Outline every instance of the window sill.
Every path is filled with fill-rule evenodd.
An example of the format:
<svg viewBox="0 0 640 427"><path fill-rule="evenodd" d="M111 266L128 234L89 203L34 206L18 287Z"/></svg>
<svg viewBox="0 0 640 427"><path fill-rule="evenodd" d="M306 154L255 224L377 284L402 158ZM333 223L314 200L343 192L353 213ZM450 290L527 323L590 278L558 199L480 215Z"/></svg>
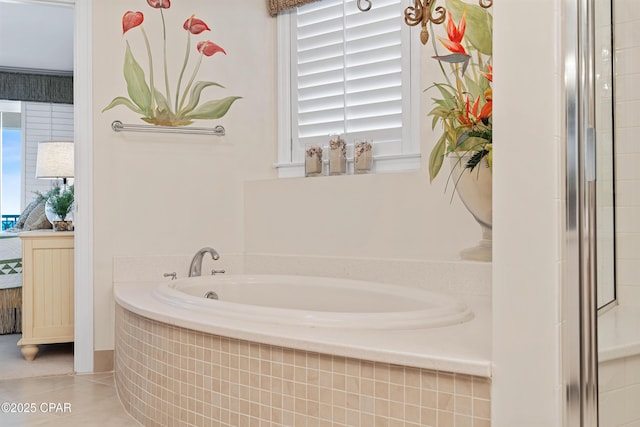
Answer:
<svg viewBox="0 0 640 427"><path fill-rule="evenodd" d="M386 155L378 156L374 156L373 166L370 174L381 173L406 172L412 172L420 170L421 164L421 154L415 154ZM305 177L304 162L294 162L286 163L282 163L274 163L274 168L278 169L278 174L279 178ZM347 159L347 170L346 175L353 175L353 159ZM326 159L323 163L323 175L327 175L328 163Z"/></svg>

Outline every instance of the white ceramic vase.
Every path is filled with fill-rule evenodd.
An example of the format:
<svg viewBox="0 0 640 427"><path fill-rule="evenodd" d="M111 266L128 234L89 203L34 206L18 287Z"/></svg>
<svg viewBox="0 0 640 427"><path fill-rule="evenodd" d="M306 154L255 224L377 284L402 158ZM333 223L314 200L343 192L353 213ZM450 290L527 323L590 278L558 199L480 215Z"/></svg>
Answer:
<svg viewBox="0 0 640 427"><path fill-rule="evenodd" d="M480 225L482 232L482 238L476 246L464 249L460 253L461 259L466 260L491 262L492 258L492 176L491 169L485 157L473 170L464 168L472 155L461 153L453 153L449 156L452 169L451 179L462 202Z"/></svg>

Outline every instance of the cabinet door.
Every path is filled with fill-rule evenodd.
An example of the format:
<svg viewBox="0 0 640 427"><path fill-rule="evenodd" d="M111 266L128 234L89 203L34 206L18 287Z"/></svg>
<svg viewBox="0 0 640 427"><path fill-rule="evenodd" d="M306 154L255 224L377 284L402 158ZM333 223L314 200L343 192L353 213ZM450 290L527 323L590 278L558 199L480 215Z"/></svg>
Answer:
<svg viewBox="0 0 640 427"><path fill-rule="evenodd" d="M73 289L74 279L74 259L73 237L25 238L23 271L24 283L24 320L23 341L28 342L48 343L73 341L74 331L74 293Z"/></svg>

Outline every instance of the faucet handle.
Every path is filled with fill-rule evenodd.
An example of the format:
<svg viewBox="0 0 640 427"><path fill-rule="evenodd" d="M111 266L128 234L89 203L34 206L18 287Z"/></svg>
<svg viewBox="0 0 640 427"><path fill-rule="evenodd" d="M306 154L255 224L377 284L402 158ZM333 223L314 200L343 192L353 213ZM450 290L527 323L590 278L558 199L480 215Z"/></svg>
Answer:
<svg viewBox="0 0 640 427"><path fill-rule="evenodd" d="M173 272L169 273L165 273L164 272L163 277L171 277L171 280L176 280L177 276L177 274L176 272Z"/></svg>
<svg viewBox="0 0 640 427"><path fill-rule="evenodd" d="M224 269L220 270L213 269L211 273L212 275L219 274L224 274L226 271Z"/></svg>

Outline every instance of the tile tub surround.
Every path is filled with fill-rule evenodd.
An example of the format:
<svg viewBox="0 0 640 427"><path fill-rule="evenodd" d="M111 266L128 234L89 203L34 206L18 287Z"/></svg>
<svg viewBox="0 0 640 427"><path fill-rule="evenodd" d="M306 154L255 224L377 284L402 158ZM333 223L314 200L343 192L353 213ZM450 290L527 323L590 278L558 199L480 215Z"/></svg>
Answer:
<svg viewBox="0 0 640 427"><path fill-rule="evenodd" d="M640 307L631 305L619 305L599 315L598 320L599 372L599 410L600 424L607 427L627 427L640 425L640 408L637 404L640 400L640 331L636 326L640 321Z"/></svg>
<svg viewBox="0 0 640 427"><path fill-rule="evenodd" d="M396 329L380 330L357 328L319 328L271 322L259 322L222 315L215 310L208 310L163 300L154 294L163 281L146 282L127 282L114 284L114 295L117 304L134 313L159 322L216 335L277 346L399 365L485 377L491 377L491 324L490 301L486 298L477 297L465 299L474 316L471 320L455 325L422 329Z"/></svg>
<svg viewBox="0 0 640 427"><path fill-rule="evenodd" d="M241 426L245 425L302 426L387 426L490 427L490 380L484 377L407 367L287 348L224 337L170 325L138 315L118 305L116 311L116 384L125 409L143 425L216 425Z"/></svg>
<svg viewBox="0 0 640 427"><path fill-rule="evenodd" d="M610 427L627 427L640 425L640 406L636 403L640 402L640 353L630 356L599 363L599 417L601 426Z"/></svg>
<svg viewBox="0 0 640 427"><path fill-rule="evenodd" d="M636 356L640 356L640 330L637 326L640 322L640 307L636 306L618 305L598 315L598 358L599 362L606 362L627 357Z"/></svg>

